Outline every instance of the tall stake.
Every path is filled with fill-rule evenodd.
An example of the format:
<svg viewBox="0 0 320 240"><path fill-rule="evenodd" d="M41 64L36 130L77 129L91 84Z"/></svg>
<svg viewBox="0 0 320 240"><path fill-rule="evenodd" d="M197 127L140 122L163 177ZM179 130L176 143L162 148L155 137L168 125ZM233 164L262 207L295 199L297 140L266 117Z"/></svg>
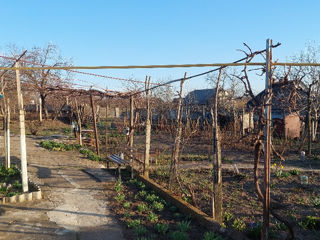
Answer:
<svg viewBox="0 0 320 240"><path fill-rule="evenodd" d="M18 107L19 111L19 118L20 138L20 142L21 166L22 184L23 192L28 192L28 185L27 166L27 162L26 145L25 124L25 118L23 104L23 99L21 91L21 89L20 74L19 69L16 69L16 74L17 90ZM16 61L15 66L17 68L19 68L19 63L17 62Z"/></svg>
<svg viewBox="0 0 320 240"><path fill-rule="evenodd" d="M146 132L145 151L144 172L144 176L147 177L149 177L149 166L150 152L150 148L151 130L150 111L150 89L149 91L150 85L150 79L152 78L147 76L146 78L145 85L146 92L147 110L146 128Z"/></svg>
<svg viewBox="0 0 320 240"><path fill-rule="evenodd" d="M265 143L264 142L265 148L264 171L265 172L264 179L265 190L263 208L263 222L262 239L266 240L269 239L269 232L270 210L270 163L271 141L271 123L272 119L271 117L271 113L272 95L271 97L272 89L271 74L272 54L272 48L271 50L272 43L272 39L267 39L266 44L266 80L265 89L267 96L265 102L265 116L266 122L264 135Z"/></svg>
<svg viewBox="0 0 320 240"><path fill-rule="evenodd" d="M130 126L129 139L129 143L131 155L130 157L131 173L131 178L133 178L133 152L132 154L133 149L134 133L134 98L132 95L130 98Z"/></svg>
<svg viewBox="0 0 320 240"><path fill-rule="evenodd" d="M108 154L108 125L107 127L108 119L108 104L106 107L105 118L106 118L105 122L106 120L105 127L105 156L109 155Z"/></svg>
<svg viewBox="0 0 320 240"><path fill-rule="evenodd" d="M221 152L220 133L218 121L218 102L219 90L219 86L221 79L222 73L222 69L220 69L216 85L215 93L214 98L214 109L212 109L213 121L213 188L212 209L212 213L215 220L221 224L223 220L222 215L222 165Z"/></svg>
<svg viewBox="0 0 320 240"><path fill-rule="evenodd" d="M99 143L98 139L98 135L96 119L95 109L93 97L91 91L90 93L90 100L92 111L92 115L94 128L95 142L96 152L98 156L100 156Z"/></svg>
<svg viewBox="0 0 320 240"><path fill-rule="evenodd" d="M173 179L177 177L178 168L179 156L181 140L182 132L182 111L183 113L182 98L183 86L187 73L185 72L183 80L180 81L180 89L178 103L177 109L176 128L174 146L170 168L169 185L169 190L171 190L173 181Z"/></svg>
<svg viewBox="0 0 320 240"><path fill-rule="evenodd" d="M11 163L10 148L10 101L8 98L6 104L5 129L5 164L7 169L10 168Z"/></svg>

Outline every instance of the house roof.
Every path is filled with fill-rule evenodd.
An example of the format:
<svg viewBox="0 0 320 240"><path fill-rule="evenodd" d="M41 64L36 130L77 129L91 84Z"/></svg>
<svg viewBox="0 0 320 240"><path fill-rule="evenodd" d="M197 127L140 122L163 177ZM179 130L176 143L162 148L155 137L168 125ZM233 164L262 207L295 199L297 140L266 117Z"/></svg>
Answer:
<svg viewBox="0 0 320 240"><path fill-rule="evenodd" d="M272 84L272 95L273 93L272 102L272 114L278 113L280 115L287 114L293 112L299 111L300 112L304 111L307 104L307 92L305 86L300 84L299 85L294 81L280 81ZM266 95L265 89L257 95L256 98L258 102L263 102ZM255 106L254 100L250 100L247 104L247 108L251 108Z"/></svg>
<svg viewBox="0 0 320 240"><path fill-rule="evenodd" d="M184 100L184 104L203 105L205 105L211 102L215 94L215 89L210 88L212 89L207 89L195 90L190 92L185 96Z"/></svg>

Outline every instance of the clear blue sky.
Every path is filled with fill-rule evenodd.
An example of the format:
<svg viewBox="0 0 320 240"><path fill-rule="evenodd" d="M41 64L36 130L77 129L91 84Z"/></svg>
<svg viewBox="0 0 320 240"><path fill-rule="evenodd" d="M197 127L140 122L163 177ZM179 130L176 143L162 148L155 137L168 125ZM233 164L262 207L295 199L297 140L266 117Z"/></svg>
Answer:
<svg viewBox="0 0 320 240"><path fill-rule="evenodd" d="M274 58L284 60L303 49L307 41L320 42L320 1L260 1L256 0L248 1L219 1L207 0L181 1L167 0L155 1L149 0L103 1L93 0L89 1L75 0L64 1L60 0L50 1L30 0L28 1L4 1L1 6L1 27L0 50L4 50L6 45L13 43L25 48L29 48L35 45L42 46L49 42L57 44L64 57L73 59L75 65L112 65L169 64L224 62L230 62L244 56L235 49L242 48L243 41L251 46L253 50L259 50L265 48L265 40L270 37L276 42L281 42L282 46L274 51ZM98 73L121 77L133 77L142 81L145 75L151 75L153 80L182 77L185 70L190 74L209 70L202 68L186 69L128 70L94 71ZM123 83L102 79L90 79L102 86L111 89L121 89ZM197 78L188 84L188 89L204 88L208 85L203 78ZM264 86L263 78L254 82L254 87L258 89ZM84 75L75 77L85 79Z"/></svg>

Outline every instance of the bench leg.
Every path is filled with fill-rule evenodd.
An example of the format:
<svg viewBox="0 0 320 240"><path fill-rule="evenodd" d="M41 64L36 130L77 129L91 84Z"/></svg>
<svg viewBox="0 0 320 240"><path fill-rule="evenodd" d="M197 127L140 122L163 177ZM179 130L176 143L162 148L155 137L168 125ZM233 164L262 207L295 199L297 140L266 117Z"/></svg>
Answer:
<svg viewBox="0 0 320 240"><path fill-rule="evenodd" d="M118 167L118 180L121 181L121 169L119 164Z"/></svg>

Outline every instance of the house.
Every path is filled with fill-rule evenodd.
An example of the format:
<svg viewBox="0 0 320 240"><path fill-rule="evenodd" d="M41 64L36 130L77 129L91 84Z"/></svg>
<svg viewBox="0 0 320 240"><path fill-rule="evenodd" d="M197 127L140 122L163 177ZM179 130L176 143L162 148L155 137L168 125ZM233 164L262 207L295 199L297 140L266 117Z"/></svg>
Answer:
<svg viewBox="0 0 320 240"><path fill-rule="evenodd" d="M299 84L295 81L290 81L283 79L279 81L273 83L272 88L272 96L271 113L274 132L275 135L280 137L284 136L290 138L300 138L301 120L306 116L307 96L307 90L305 85L301 83ZM261 103L263 102L267 92L263 91L256 96L257 101ZM256 106L253 100L249 100L247 104L247 108L253 110ZM257 116L254 117L257 119Z"/></svg>

